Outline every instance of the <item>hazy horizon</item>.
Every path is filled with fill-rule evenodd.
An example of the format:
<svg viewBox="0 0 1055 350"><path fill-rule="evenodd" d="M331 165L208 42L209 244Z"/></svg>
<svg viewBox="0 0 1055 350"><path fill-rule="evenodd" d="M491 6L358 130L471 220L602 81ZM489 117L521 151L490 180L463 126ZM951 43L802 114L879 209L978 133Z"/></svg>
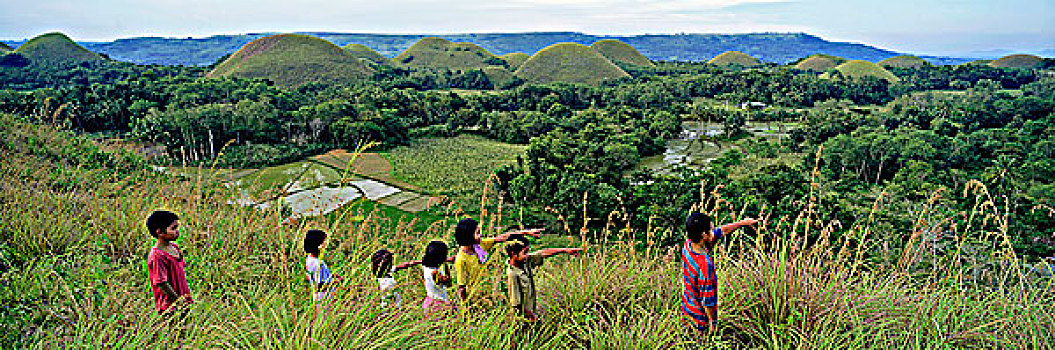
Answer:
<svg viewBox="0 0 1055 350"><path fill-rule="evenodd" d="M312 0L299 2L234 0L217 3L207 0L137 2L129 0L110 0L87 3L63 0L44 0L0 4L0 39L18 41L51 31L61 31L77 41L105 41L136 37L197 38L218 35L281 32L320 32L390 34L423 34L577 32L593 35L698 34L731 34L764 32L807 33L832 41L860 43L894 51L927 55L962 56L984 52L1055 52L1055 5L1046 0L1013 0L996 3L961 0L942 0L920 3L909 0L892 0L881 3L828 0L612 0L520 0L500 2L477 0L442 2L419 0L391 0L385 3Z"/></svg>

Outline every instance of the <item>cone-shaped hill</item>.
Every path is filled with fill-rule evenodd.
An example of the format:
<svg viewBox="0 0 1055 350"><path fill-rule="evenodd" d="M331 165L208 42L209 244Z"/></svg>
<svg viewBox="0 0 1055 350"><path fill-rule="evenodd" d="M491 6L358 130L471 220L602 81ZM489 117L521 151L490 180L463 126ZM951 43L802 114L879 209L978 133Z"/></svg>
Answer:
<svg viewBox="0 0 1055 350"><path fill-rule="evenodd" d="M834 68L847 60L840 57L821 54L814 54L802 60L794 65L793 68L801 70L822 72Z"/></svg>
<svg viewBox="0 0 1055 350"><path fill-rule="evenodd" d="M870 76L886 80L892 83L901 80L887 70L872 62L861 60L850 60L834 68L843 76L852 79L858 79ZM822 76L831 78L826 75Z"/></svg>
<svg viewBox="0 0 1055 350"><path fill-rule="evenodd" d="M464 42L454 43L442 38L430 37L420 40L394 58L395 64L410 67L424 67L438 69L445 69L453 71L462 71L482 68L495 64L497 57L481 47L475 44Z"/></svg>
<svg viewBox="0 0 1055 350"><path fill-rule="evenodd" d="M761 61L751 56L739 51L727 51L713 58L708 62L711 64L721 66L731 66L752 67L762 65Z"/></svg>
<svg viewBox="0 0 1055 350"><path fill-rule="evenodd" d="M515 52L499 56L499 57L507 62L511 70L515 70L521 66L525 62L531 57L527 53Z"/></svg>
<svg viewBox="0 0 1055 350"><path fill-rule="evenodd" d="M1043 67L1044 63L1043 58L1034 55L1022 54L1016 54L1003 57L989 63L989 66L1000 68L1014 68L1031 69Z"/></svg>
<svg viewBox="0 0 1055 350"><path fill-rule="evenodd" d="M69 37L62 33L55 32L41 35L31 39L18 47L15 51L31 61L48 64L57 64L90 62L104 60L101 56L87 49L72 41Z"/></svg>
<svg viewBox="0 0 1055 350"><path fill-rule="evenodd" d="M368 60L374 63L381 64L391 64L390 60L376 51L365 45L361 44L349 44L342 47L353 55L359 58Z"/></svg>
<svg viewBox="0 0 1055 350"><path fill-rule="evenodd" d="M349 83L370 77L374 70L353 54L325 40L307 35L293 34L280 34L254 40L248 43L211 71L208 77L232 76L250 78L267 78L282 86L293 87L312 82L341 83Z"/></svg>
<svg viewBox="0 0 1055 350"><path fill-rule="evenodd" d="M655 66L649 59L632 46L622 41L611 39L605 39L594 43L589 46L599 52L611 61L615 63L619 63L638 66L653 67Z"/></svg>
<svg viewBox="0 0 1055 350"><path fill-rule="evenodd" d="M556 82L579 83L597 85L605 80L622 78L630 76L594 49L577 43L557 43L542 49L528 59L514 74L530 83L547 83Z"/></svg>
<svg viewBox="0 0 1055 350"><path fill-rule="evenodd" d="M907 55L898 56L892 57L879 61L878 64L883 67L906 68L920 68L929 65L928 62L916 56Z"/></svg>

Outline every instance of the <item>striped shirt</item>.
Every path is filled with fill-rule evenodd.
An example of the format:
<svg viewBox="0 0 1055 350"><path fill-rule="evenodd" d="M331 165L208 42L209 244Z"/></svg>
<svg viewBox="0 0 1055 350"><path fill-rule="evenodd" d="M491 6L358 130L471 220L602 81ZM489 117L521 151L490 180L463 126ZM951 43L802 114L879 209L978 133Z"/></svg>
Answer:
<svg viewBox="0 0 1055 350"><path fill-rule="evenodd" d="M709 321L703 307L715 307L717 303L717 279L714 262L710 252L706 251L702 254L697 253L691 249L690 241L686 240L682 250L682 272L683 276L682 311L683 315L701 329L706 330ZM716 228L714 233L716 237L721 237L721 228Z"/></svg>

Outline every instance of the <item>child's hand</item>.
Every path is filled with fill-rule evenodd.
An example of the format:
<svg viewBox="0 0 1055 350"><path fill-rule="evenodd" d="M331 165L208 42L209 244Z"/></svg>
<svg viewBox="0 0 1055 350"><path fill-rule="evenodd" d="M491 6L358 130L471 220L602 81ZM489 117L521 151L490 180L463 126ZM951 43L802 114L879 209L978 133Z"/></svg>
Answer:
<svg viewBox="0 0 1055 350"><path fill-rule="evenodd" d="M584 249L582 248L566 248L566 253L571 255L575 257L579 257L581 253Z"/></svg>
<svg viewBox="0 0 1055 350"><path fill-rule="evenodd" d="M446 286L450 286L452 281L451 277L441 274L437 274L437 282L442 285Z"/></svg>
<svg viewBox="0 0 1055 350"><path fill-rule="evenodd" d="M759 222L759 220L752 218L745 218L745 219L741 221L745 226L753 225Z"/></svg>

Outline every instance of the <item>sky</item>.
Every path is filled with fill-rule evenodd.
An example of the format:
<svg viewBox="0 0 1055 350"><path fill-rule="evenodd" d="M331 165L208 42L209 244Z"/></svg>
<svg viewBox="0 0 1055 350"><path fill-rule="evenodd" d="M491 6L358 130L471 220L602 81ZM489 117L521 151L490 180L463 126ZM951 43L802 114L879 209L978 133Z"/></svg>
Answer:
<svg viewBox="0 0 1055 350"><path fill-rule="evenodd" d="M63 0L0 0L0 40L23 40L46 32L61 31L78 41L103 41L138 36L189 37L257 32L297 32L308 31L435 34L546 31L573 31L599 35L690 33L804 32L830 40L857 42L902 52L938 55L965 55L986 51L1055 52L1055 0L893 0L871 1L831 0L477 0L448 1L428 0Z"/></svg>

